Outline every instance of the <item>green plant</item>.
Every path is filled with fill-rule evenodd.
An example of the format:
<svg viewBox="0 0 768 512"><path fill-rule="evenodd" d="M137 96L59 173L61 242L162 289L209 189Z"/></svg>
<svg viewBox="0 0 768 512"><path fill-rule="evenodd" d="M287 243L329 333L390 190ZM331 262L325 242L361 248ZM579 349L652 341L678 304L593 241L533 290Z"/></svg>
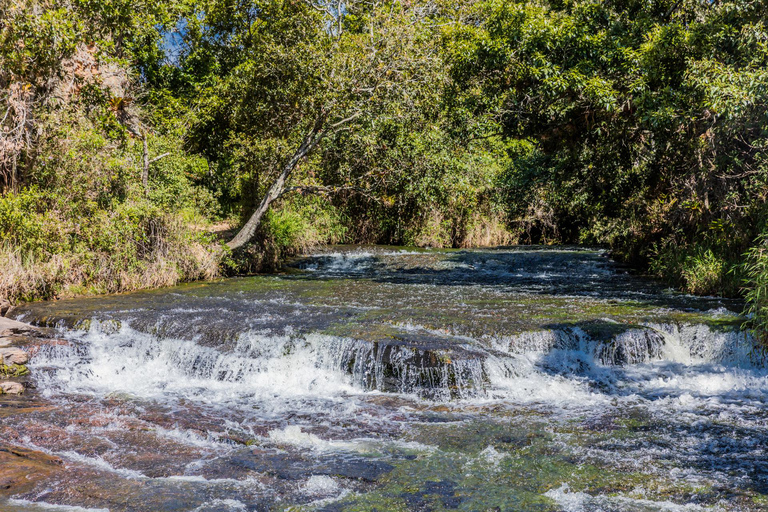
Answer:
<svg viewBox="0 0 768 512"><path fill-rule="evenodd" d="M745 314L748 319L747 324L758 339L764 343L768 343L768 238L764 235L757 240L757 244L746 252L743 270L745 276L746 302Z"/></svg>
<svg viewBox="0 0 768 512"><path fill-rule="evenodd" d="M726 263L720 258L715 255L711 249L703 251L700 250L695 254L686 258L683 263L681 273L685 283L685 290L694 294L717 294L723 287L723 282L726 277L728 269Z"/></svg>

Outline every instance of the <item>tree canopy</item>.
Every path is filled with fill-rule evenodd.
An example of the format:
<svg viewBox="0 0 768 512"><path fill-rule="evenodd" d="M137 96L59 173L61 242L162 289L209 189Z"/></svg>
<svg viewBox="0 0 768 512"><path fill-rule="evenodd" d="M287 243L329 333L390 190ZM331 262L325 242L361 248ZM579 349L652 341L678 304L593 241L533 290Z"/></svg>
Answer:
<svg viewBox="0 0 768 512"><path fill-rule="evenodd" d="M224 272L247 272L315 242L355 242L457 247L514 243L584 243L608 246L615 256L654 273L691 292L730 294L759 289L766 218L768 119L768 2L677 0L627 1L377 0L372 2L308 0L160 0L153 2L70 0L0 0L0 239L10 254L32 254L39 263L67 255L90 269L77 279L57 274L59 282L99 282L127 265L140 274L169 255L165 237L173 231L177 244L195 243L209 257L171 264L178 279L200 277L203 259ZM233 229L217 238L212 227L226 221ZM108 247L123 246L117 263Z"/></svg>

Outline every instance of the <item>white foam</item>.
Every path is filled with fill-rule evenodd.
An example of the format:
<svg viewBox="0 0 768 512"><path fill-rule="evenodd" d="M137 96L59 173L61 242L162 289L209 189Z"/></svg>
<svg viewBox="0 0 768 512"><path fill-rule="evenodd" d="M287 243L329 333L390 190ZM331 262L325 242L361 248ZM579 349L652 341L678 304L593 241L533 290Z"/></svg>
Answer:
<svg viewBox="0 0 768 512"><path fill-rule="evenodd" d="M193 512L205 512L212 509L216 510L220 510L224 509L228 511L247 511L247 505L235 499L215 499L200 506L194 509Z"/></svg>
<svg viewBox="0 0 768 512"><path fill-rule="evenodd" d="M155 480L161 480L186 482L202 484L212 486L224 484L230 486L242 487L252 489L265 490L265 485L254 478L237 479L231 478L215 478L211 479L196 475L172 475L174 476L156 478Z"/></svg>
<svg viewBox="0 0 768 512"><path fill-rule="evenodd" d="M363 272L369 269L375 260L375 254L365 251L356 251L354 252L337 252L318 254L312 256L317 259L308 270L316 271L321 273L334 275L341 274L351 274Z"/></svg>
<svg viewBox="0 0 768 512"><path fill-rule="evenodd" d="M324 440L313 434L303 432L300 426L288 426L280 430L272 430L268 432L268 437L270 441L279 444L295 446L305 448L323 450L331 447L332 443Z"/></svg>
<svg viewBox="0 0 768 512"><path fill-rule="evenodd" d="M134 330L124 323L116 333L106 335L96 322L77 344L40 351L33 363L33 368L54 368L55 372L39 371L42 389L62 390L95 394L122 393L143 397L182 396L186 398L220 402L250 396L267 397L336 396L360 391L352 385L351 377L339 369L341 357L355 344L352 340L313 333L302 339L288 336L271 336L250 332L242 334L231 351L222 351L201 345L192 340L164 339Z"/></svg>
<svg viewBox="0 0 768 512"><path fill-rule="evenodd" d="M117 468L99 456L89 457L73 451L56 452L56 455L66 458L70 460L91 466L104 471L110 472L129 479L144 479L149 478L141 472L124 468Z"/></svg>
<svg viewBox="0 0 768 512"><path fill-rule="evenodd" d="M489 465L494 468L498 468L500 463L503 461L506 455L497 451L493 446L489 446L480 452L479 456L481 460Z"/></svg>
<svg viewBox="0 0 768 512"><path fill-rule="evenodd" d="M337 494L340 489L340 485L332 477L325 475L313 475L301 486L300 491L305 494L314 496L325 497Z"/></svg>
<svg viewBox="0 0 768 512"><path fill-rule="evenodd" d="M686 504L682 505L667 501L655 501L646 499L621 496L607 496L603 495L593 496L583 492L571 492L568 484L563 484L560 488L548 490L544 495L557 503L566 512L600 512L606 510L620 510L671 512L690 512L706 510L722 510L718 508L704 508L695 504Z"/></svg>
<svg viewBox="0 0 768 512"><path fill-rule="evenodd" d="M283 429L276 429L268 432L268 440L274 444L289 446L318 451L345 451L362 453L366 453L376 450L372 445L365 440L346 441L330 440L325 440L311 433L302 431L301 427L297 426L288 426Z"/></svg>
<svg viewBox="0 0 768 512"><path fill-rule="evenodd" d="M16 499L12 498L7 501L7 504L17 507L29 512L40 511L71 512L110 512L109 509L103 508L86 508L78 506L74 506L46 503L48 502L36 502L23 499Z"/></svg>
<svg viewBox="0 0 768 512"><path fill-rule="evenodd" d="M157 426L154 429L155 433L160 436L180 443L195 447L213 450L221 450L222 447L220 442L218 442L210 436L203 436L198 433L192 431L177 428L171 429L167 429Z"/></svg>

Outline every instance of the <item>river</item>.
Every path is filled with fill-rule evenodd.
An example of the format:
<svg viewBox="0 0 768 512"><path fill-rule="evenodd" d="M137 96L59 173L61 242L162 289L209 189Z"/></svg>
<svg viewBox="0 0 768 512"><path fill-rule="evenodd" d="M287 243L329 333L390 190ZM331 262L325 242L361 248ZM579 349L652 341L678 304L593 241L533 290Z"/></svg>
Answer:
<svg viewBox="0 0 768 512"><path fill-rule="evenodd" d="M479 250L416 250L381 247L334 247L292 261L284 273L191 284L157 291L30 304L15 310L14 318L55 329L57 342L39 345L30 365L36 389L25 398L0 409L0 433L16 445L60 458L64 469L0 503L0 511L46 510L181 511L300 510L635 511L768 510L768 371L761 351L740 328L740 303L682 295L620 267L600 251L576 247Z"/></svg>

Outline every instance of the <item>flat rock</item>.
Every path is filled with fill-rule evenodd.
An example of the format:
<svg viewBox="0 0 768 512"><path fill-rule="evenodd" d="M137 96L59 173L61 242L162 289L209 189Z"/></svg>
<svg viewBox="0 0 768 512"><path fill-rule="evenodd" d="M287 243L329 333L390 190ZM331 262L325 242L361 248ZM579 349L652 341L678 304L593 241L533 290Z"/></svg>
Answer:
<svg viewBox="0 0 768 512"><path fill-rule="evenodd" d="M375 482L382 476L393 470L394 466L386 462L344 453L315 455L310 457L302 453L278 452L269 450L256 453L241 452L224 460L233 466L245 468L255 472L267 474L282 480L290 480L294 481L308 478L313 475L325 475L346 478L368 482Z"/></svg>
<svg viewBox="0 0 768 512"><path fill-rule="evenodd" d="M28 491L41 481L64 469L62 460L41 452L6 444L0 442L0 496L8 496Z"/></svg>
<svg viewBox="0 0 768 512"><path fill-rule="evenodd" d="M31 325L0 316L0 337L6 337L15 334L31 334L39 330Z"/></svg>
<svg viewBox="0 0 768 512"><path fill-rule="evenodd" d="M24 386L17 382L7 381L5 382L0 382L0 394L22 394L24 391Z"/></svg>
<svg viewBox="0 0 768 512"><path fill-rule="evenodd" d="M26 364L29 360L29 355L24 351L18 348L12 347L6 348L0 348L0 360L2 360L4 365L10 365L15 364L22 365Z"/></svg>

